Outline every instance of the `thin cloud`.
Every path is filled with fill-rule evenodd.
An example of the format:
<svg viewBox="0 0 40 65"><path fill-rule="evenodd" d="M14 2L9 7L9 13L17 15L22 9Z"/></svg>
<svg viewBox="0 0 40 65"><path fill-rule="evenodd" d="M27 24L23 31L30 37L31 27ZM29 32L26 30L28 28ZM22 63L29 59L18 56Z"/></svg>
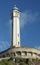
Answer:
<svg viewBox="0 0 40 65"><path fill-rule="evenodd" d="M8 46L9 48L9 44L8 41L0 41L0 51L7 49Z"/></svg>
<svg viewBox="0 0 40 65"><path fill-rule="evenodd" d="M40 46L36 46L35 48L40 50Z"/></svg>
<svg viewBox="0 0 40 65"><path fill-rule="evenodd" d="M30 12L32 11L26 11L22 13L21 14L21 28L25 26L27 24L33 23L34 22L38 19L39 13L35 12L35 13Z"/></svg>

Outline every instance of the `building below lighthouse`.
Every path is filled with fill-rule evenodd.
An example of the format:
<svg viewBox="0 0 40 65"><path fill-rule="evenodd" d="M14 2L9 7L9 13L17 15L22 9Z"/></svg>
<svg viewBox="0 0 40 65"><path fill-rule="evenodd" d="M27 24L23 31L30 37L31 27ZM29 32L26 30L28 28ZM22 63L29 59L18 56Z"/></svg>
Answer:
<svg viewBox="0 0 40 65"><path fill-rule="evenodd" d="M36 58L40 59L40 50L33 48L25 47L21 47L20 44L20 11L19 10L16 6L12 9L11 14L11 21L12 19L11 26L11 37L10 41L11 45L10 48L4 51L0 52L0 60L5 59L10 59L12 56L13 60L14 58L18 58L31 59L38 59Z"/></svg>

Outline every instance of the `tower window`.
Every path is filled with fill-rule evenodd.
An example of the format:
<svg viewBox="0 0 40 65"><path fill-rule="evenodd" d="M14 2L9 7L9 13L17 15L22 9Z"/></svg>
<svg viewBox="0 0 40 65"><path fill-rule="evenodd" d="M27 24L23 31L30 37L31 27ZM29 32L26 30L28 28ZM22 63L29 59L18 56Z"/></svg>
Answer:
<svg viewBox="0 0 40 65"><path fill-rule="evenodd" d="M19 41L18 44L19 46Z"/></svg>
<svg viewBox="0 0 40 65"><path fill-rule="evenodd" d="M19 38L19 33L18 36Z"/></svg>

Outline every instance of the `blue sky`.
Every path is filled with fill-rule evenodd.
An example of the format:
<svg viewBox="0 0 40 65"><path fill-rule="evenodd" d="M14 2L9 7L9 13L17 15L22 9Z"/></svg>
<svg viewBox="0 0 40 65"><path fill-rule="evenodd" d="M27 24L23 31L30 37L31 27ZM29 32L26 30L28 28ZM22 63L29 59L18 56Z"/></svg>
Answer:
<svg viewBox="0 0 40 65"><path fill-rule="evenodd" d="M20 24L21 28L21 33L20 31L21 37L21 46L27 46L36 48L40 49L40 0L0 0L0 51L2 51L10 47L10 14L11 10L14 6L15 5L18 7L21 12L21 16L20 20L21 26Z"/></svg>

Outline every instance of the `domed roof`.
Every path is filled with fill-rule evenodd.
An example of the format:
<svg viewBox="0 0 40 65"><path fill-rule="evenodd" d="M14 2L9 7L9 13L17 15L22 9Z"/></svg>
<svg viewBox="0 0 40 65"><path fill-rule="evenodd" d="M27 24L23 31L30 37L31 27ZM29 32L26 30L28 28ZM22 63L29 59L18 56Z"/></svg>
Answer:
<svg viewBox="0 0 40 65"><path fill-rule="evenodd" d="M16 10L18 10L18 7L17 9L16 4L13 9Z"/></svg>

